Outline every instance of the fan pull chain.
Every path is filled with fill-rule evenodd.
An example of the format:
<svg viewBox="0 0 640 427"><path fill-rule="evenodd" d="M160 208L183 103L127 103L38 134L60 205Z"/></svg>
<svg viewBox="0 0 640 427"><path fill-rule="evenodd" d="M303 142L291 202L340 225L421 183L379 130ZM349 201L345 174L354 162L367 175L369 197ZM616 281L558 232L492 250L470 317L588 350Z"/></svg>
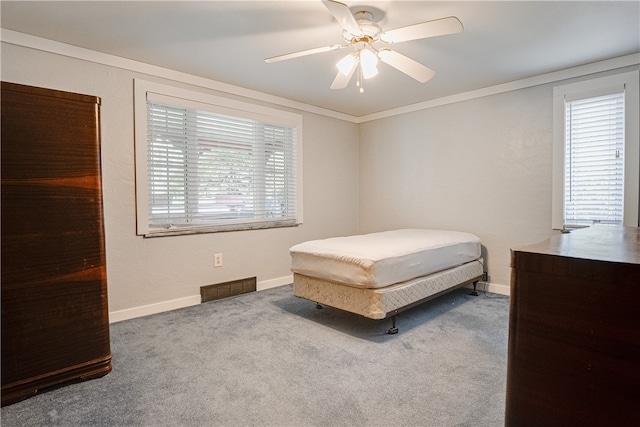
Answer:
<svg viewBox="0 0 640 427"><path fill-rule="evenodd" d="M358 66L357 73L357 77L356 84L358 88L359 86L359 92L362 93L364 92L363 82L364 82L362 66L360 59L358 62L357 68ZM360 53L357 54L360 55Z"/></svg>

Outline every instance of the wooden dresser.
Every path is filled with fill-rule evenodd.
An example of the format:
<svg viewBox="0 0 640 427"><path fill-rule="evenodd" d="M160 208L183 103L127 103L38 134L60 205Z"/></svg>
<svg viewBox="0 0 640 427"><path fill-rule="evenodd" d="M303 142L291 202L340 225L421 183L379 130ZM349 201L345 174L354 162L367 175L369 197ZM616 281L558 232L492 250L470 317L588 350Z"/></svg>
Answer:
<svg viewBox="0 0 640 427"><path fill-rule="evenodd" d="M44 388L73 380L93 378L107 374L111 369L100 160L100 98L2 82L1 101L1 269L1 341L2 406L31 396Z"/></svg>
<svg viewBox="0 0 640 427"><path fill-rule="evenodd" d="M513 250L508 355L506 410L506 426L623 426L640 425L640 233L638 228L594 226L564 234L558 234L539 244Z"/></svg>

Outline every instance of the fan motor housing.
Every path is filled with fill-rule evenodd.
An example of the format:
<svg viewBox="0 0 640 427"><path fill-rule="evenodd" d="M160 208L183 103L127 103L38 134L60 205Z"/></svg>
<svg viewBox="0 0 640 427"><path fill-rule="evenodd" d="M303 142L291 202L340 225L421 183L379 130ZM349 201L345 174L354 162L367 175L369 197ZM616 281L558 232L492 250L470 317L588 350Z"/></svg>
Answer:
<svg viewBox="0 0 640 427"><path fill-rule="evenodd" d="M346 30L343 32L343 36L344 40L351 43L362 42L370 42L376 40L378 35L382 32L381 26L376 23L366 19L359 19L356 21L364 36L355 36Z"/></svg>

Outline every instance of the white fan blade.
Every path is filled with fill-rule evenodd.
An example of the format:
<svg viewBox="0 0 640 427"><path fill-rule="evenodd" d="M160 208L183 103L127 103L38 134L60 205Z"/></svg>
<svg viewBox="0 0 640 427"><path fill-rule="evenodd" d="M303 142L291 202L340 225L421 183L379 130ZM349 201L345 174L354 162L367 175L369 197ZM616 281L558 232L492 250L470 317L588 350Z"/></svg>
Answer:
<svg viewBox="0 0 640 427"><path fill-rule="evenodd" d="M324 4L342 27L344 29L354 36L361 37L363 36L362 31L356 21L348 6L337 1L329 0L322 0Z"/></svg>
<svg viewBox="0 0 640 427"><path fill-rule="evenodd" d="M379 53L380 60L422 83L426 82L435 75L435 71L408 57L394 51L387 49L382 49Z"/></svg>
<svg viewBox="0 0 640 427"><path fill-rule="evenodd" d="M448 17L394 29L381 33L379 37L381 41L388 43L396 43L418 39L458 33L462 32L464 28L459 19L455 17Z"/></svg>
<svg viewBox="0 0 640 427"><path fill-rule="evenodd" d="M330 51L336 50L349 46L347 45L331 45L328 46L310 49L299 51L277 56L266 58L264 62L271 63L291 59L308 55Z"/></svg>
<svg viewBox="0 0 640 427"><path fill-rule="evenodd" d="M353 63L350 69L346 75L340 71L338 71L337 75L334 80L330 88L333 89L341 89L346 87L351 79L357 67L360 59L356 59Z"/></svg>

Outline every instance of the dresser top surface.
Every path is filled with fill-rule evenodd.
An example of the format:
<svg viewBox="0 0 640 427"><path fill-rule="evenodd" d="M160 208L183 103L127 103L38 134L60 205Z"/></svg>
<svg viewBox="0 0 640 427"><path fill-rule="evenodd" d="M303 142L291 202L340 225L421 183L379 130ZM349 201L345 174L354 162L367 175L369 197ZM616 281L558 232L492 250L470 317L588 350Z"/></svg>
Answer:
<svg viewBox="0 0 640 427"><path fill-rule="evenodd" d="M569 233L559 233L542 242L513 249L514 252L525 252L601 261L635 264L640 264L640 228L634 227L596 225L587 228L575 230Z"/></svg>

